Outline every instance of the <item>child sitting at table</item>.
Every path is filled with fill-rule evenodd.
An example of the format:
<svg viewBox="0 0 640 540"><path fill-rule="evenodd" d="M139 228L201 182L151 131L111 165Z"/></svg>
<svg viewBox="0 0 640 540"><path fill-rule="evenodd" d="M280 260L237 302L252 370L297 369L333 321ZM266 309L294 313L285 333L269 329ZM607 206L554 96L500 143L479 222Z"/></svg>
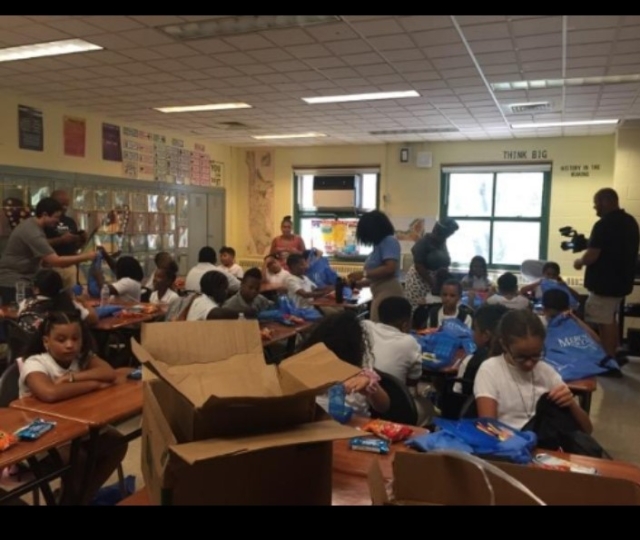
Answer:
<svg viewBox="0 0 640 540"><path fill-rule="evenodd" d="M468 274L461 280L461 286L464 291L476 291L485 292L490 290L493 284L488 277L487 264L484 257L477 255L472 258L470 262Z"/></svg>
<svg viewBox="0 0 640 540"><path fill-rule="evenodd" d="M430 328L436 328L440 326L445 319L456 318L471 328L473 310L467 306L460 303L462 295L462 288L460 282L454 279L447 279L443 284L440 291L440 297L442 304L433 306L429 312L428 324Z"/></svg>
<svg viewBox="0 0 640 540"><path fill-rule="evenodd" d="M573 303L577 305L580 301L580 294L565 283L560 274L560 266L554 262L547 262L543 265L542 272L544 277L534 282L524 286L520 290L520 294L525 295L533 293L535 300L541 300L547 283L557 288L564 290L573 298Z"/></svg>
<svg viewBox="0 0 640 540"><path fill-rule="evenodd" d="M109 290L111 296L116 297L121 301L137 303L141 301L141 285L144 275L141 265L133 256L121 256L115 262L102 246L98 248L108 265L115 275L116 281L112 283L107 283ZM91 270L100 290L106 282L101 268L96 265L92 265Z"/></svg>
<svg viewBox="0 0 640 540"><path fill-rule="evenodd" d="M286 289L286 280L291 275L289 271L283 269L279 259L273 255L267 255L264 260L262 272L263 274L263 281L269 284L282 287Z"/></svg>
<svg viewBox="0 0 640 540"><path fill-rule="evenodd" d="M599 336L595 330L593 329L570 310L569 296L566 292L560 289L551 289L546 291L542 296L543 315L540 319L545 327L557 316L561 314L566 314L573 318L584 331L597 343L601 343Z"/></svg>
<svg viewBox="0 0 640 540"><path fill-rule="evenodd" d="M250 316L255 316L261 311L272 309L275 305L266 298L260 294L260 288L262 281L262 274L259 269L254 267L249 269L244 275L241 280L240 290L233 296L225 302L223 307L230 310Z"/></svg>
<svg viewBox="0 0 640 540"><path fill-rule="evenodd" d="M33 281L33 296L22 301L18 308L18 324L25 330L29 332L35 332L39 327L49 312L58 311L71 311L78 310L81 318L87 325L92 326L98 323L98 317L93 307L84 304L73 298L68 290L63 289L63 280L59 273L51 269L44 269L37 272Z"/></svg>
<svg viewBox="0 0 640 540"><path fill-rule="evenodd" d="M557 371L543 360L546 333L543 325L539 318L530 310L511 310L502 317L498 326L492 350L493 356L481 364L475 379L474 388L478 417L494 418L516 429L522 429L536 413L537 404L542 395L548 393L548 399L559 407L568 409L576 422L584 432L591 433L592 427L588 414L576 402L572 393Z"/></svg>
<svg viewBox="0 0 640 540"><path fill-rule="evenodd" d="M91 348L92 341L87 328L80 320L77 313L52 312L48 315L39 330L39 338L27 347L25 359L20 368L19 387L20 397L32 396L46 403L52 403L84 395L111 386L116 380L116 371L106 362L94 354ZM88 503L116 469L126 455L127 445L122 442L123 436L114 428L107 426L101 433L95 447L98 455L93 476L90 480L84 504ZM85 472L86 448L80 450L78 462L74 464L69 478L71 488L75 493L79 489Z"/></svg>
<svg viewBox="0 0 640 540"><path fill-rule="evenodd" d="M153 277L153 291L150 296L150 303L167 305L180 298L178 294L171 289L176 279L178 271L177 263L172 260L161 267L156 268Z"/></svg>
<svg viewBox="0 0 640 540"><path fill-rule="evenodd" d="M305 274L307 264L303 254L290 254L287 260L287 264L291 275L286 279L286 285L288 292L288 296L293 302L297 308L313 308L313 299L320 298L327 295L334 290L332 286L326 286L319 289Z"/></svg>
<svg viewBox="0 0 640 540"><path fill-rule="evenodd" d="M490 305L496 304L500 304L510 309L530 309L530 302L528 298L518 293L518 285L517 278L513 273L507 272L499 277L497 281L498 290L497 293L492 295L487 298L486 303Z"/></svg>
<svg viewBox="0 0 640 540"><path fill-rule="evenodd" d="M220 267L225 270L232 275L241 280L244 274L243 270L241 266L235 262L236 253L234 248L227 246L222 246L219 251L220 263L221 261Z"/></svg>
<svg viewBox="0 0 640 540"><path fill-rule="evenodd" d="M147 278L142 281L142 287L147 289L150 291L154 291L154 282L155 274L158 268L166 267L169 263L174 262L171 254L167 252L163 251L156 254L154 258L155 269Z"/></svg>
<svg viewBox="0 0 640 540"><path fill-rule="evenodd" d="M218 271L212 270L205 273L200 280L200 284L201 294L194 294L188 304L186 314L186 320L191 321L206 320L211 311L222 306L227 299L227 295L229 283L225 274Z"/></svg>
<svg viewBox="0 0 640 540"><path fill-rule="evenodd" d="M354 410L354 414L362 416L371 416L370 407L379 413L385 413L390 407L389 395L378 385L379 377L372 369L371 348L367 334L354 312L350 310L344 310L321 320L306 340L301 349L306 349L318 343L322 343L338 357L343 361L364 369L361 373L343 382L347 394L346 403ZM329 411L328 394L316 397L316 401L324 410Z"/></svg>

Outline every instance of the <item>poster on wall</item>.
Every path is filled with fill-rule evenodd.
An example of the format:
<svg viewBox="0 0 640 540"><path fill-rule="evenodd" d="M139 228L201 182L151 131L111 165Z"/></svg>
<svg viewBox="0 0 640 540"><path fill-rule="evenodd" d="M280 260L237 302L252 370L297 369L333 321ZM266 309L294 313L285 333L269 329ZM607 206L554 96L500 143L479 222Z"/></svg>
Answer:
<svg viewBox="0 0 640 540"><path fill-rule="evenodd" d="M213 187L223 187L223 181L224 163L214 160L210 160L210 185Z"/></svg>
<svg viewBox="0 0 640 540"><path fill-rule="evenodd" d="M249 209L249 238L247 242L246 249L249 254L264 255L269 250L273 234L274 168L273 151L269 149L257 149L246 152L245 162L247 170L249 189L248 197Z"/></svg>
<svg viewBox="0 0 640 540"><path fill-rule="evenodd" d="M122 162L122 150L120 128L118 125L103 123L102 126L102 136L103 156L103 160Z"/></svg>
<svg viewBox="0 0 640 540"><path fill-rule="evenodd" d="M426 233L431 232L437 220L432 217L415 217L393 216L392 220L395 230L395 235L401 246L402 253L409 253L415 242L421 238Z"/></svg>
<svg viewBox="0 0 640 540"><path fill-rule="evenodd" d="M78 157L85 157L86 125L86 121L84 118L65 116L63 116L63 123L64 155Z"/></svg>
<svg viewBox="0 0 640 540"><path fill-rule="evenodd" d="M27 106L22 105L18 105L19 148L24 149L38 151L43 151L43 114L42 110Z"/></svg>

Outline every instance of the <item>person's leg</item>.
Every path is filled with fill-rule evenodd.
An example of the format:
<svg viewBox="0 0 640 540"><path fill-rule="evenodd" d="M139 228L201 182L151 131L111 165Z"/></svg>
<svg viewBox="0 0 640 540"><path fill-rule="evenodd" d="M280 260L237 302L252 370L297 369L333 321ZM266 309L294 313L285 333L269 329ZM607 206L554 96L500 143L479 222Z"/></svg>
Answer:
<svg viewBox="0 0 640 540"><path fill-rule="evenodd" d="M599 324L598 328L602 346L607 354L615 359L619 344L619 335L617 322L612 324Z"/></svg>
<svg viewBox="0 0 640 540"><path fill-rule="evenodd" d="M622 299L618 297L606 297L590 293L585 305L585 321L589 323L596 324L598 328L602 346L606 353L610 356L615 358L619 343L619 331L616 317L619 306Z"/></svg>
<svg viewBox="0 0 640 540"><path fill-rule="evenodd" d="M53 269L61 276L63 283L63 289L71 290L77 282L77 266L70 266L72 267L58 268Z"/></svg>

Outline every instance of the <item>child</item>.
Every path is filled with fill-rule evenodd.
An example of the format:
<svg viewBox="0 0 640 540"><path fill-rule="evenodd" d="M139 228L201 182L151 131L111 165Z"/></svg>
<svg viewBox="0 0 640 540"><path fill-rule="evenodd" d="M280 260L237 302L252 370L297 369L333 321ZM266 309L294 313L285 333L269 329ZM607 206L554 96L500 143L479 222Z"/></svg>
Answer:
<svg viewBox="0 0 640 540"><path fill-rule="evenodd" d="M436 328L440 326L445 319L457 318L471 329L472 323L472 315L473 311L467 306L460 303L462 292L462 288L460 282L454 279L447 279L443 284L440 291L440 297L442 302L441 306L436 305L431 308L429 312L429 327Z"/></svg>
<svg viewBox="0 0 640 540"><path fill-rule="evenodd" d="M302 346L303 350L321 342L343 361L356 366L365 368L360 374L353 377L344 382L347 395L346 403L354 409L355 414L363 416L370 416L370 407L380 413L384 413L389 409L390 405L388 394L377 384L378 375L371 370L367 360L371 355L370 346L367 335L356 314L350 310L344 310L321 320ZM316 398L317 403L328 412L328 394Z"/></svg>
<svg viewBox="0 0 640 540"><path fill-rule="evenodd" d="M187 308L188 309L186 317L186 321L206 320L209 313L213 309L221 307L227 298L228 284L228 280L225 274L216 270L212 270L205 273L200 280L200 289L203 294L195 294Z"/></svg>
<svg viewBox="0 0 640 540"><path fill-rule="evenodd" d="M287 264L291 275L287 278L286 285L289 297L298 308L313 308L312 299L319 298L325 296L333 291L333 287L329 286L318 288L308 277L304 275L306 270L306 262L303 255L299 254L290 254L287 260Z"/></svg>
<svg viewBox="0 0 640 540"><path fill-rule="evenodd" d="M569 298L565 291L558 289L549 289L542 296L543 314L542 321L544 326L547 326L550 321L560 314L566 313L573 318L579 325L596 343L600 343L599 335L587 324L574 314L570 309Z"/></svg>
<svg viewBox="0 0 640 540"><path fill-rule="evenodd" d="M518 294L518 285L516 276L510 272L506 272L497 279L498 292L488 297L486 302L490 305L497 304L501 304L510 309L530 309L530 300L524 296Z"/></svg>
<svg viewBox="0 0 640 540"><path fill-rule="evenodd" d="M591 434L592 426L587 413L580 408L573 395L556 370L542 360L544 350L545 330L539 318L529 310L513 310L504 315L499 323L492 353L497 355L488 359L480 366L475 380L474 387L478 417L494 418L516 429L523 428L535 414L538 401L543 394L548 393L548 399L560 407L567 407L582 430Z"/></svg>
<svg viewBox="0 0 640 540"><path fill-rule="evenodd" d="M153 277L153 291L150 297L150 303L167 305L180 298L178 294L171 289L176 279L178 270L177 264L172 260L161 267L156 268Z"/></svg>
<svg viewBox="0 0 640 540"><path fill-rule="evenodd" d="M260 288L262 281L262 274L258 268L250 268L244 275L241 281L241 286L239 292L226 301L223 307L245 315L254 316L261 311L267 310L272 308L274 304L260 294Z"/></svg>
<svg viewBox="0 0 640 540"><path fill-rule="evenodd" d="M263 275L263 281L269 284L286 288L286 281L290 275L290 272L282 268L279 260L273 255L269 255L265 257L262 271Z"/></svg>
<svg viewBox="0 0 640 540"><path fill-rule="evenodd" d="M29 332L35 332L43 322L49 312L60 311L73 312L77 310L82 320L91 326L97 324L98 317L94 309L90 306L86 306L72 298L69 292L63 289L63 280L59 273L51 269L43 269L36 273L33 283L33 290L34 296L21 302L18 309L18 324Z"/></svg>
<svg viewBox="0 0 640 540"><path fill-rule="evenodd" d="M151 275L143 281L142 287L153 290L153 285L155 274L157 269L160 268L166 267L169 263L174 262L172 257L170 253L166 252L160 252L155 255L154 260L155 268Z"/></svg>
<svg viewBox="0 0 640 540"><path fill-rule="evenodd" d="M110 294L125 302L131 302L135 303L140 302L141 292L141 285L144 275L141 265L133 256L120 256L116 262L102 247L97 248L102 254L110 269L115 273L116 279L114 283L108 284ZM92 271L100 291L105 283L104 276L100 268L96 266L92 266Z"/></svg>
<svg viewBox="0 0 640 540"><path fill-rule="evenodd" d="M576 302L580 302L580 296L578 292L568 286L560 276L560 268L558 264L554 262L547 262L542 267L543 278L524 286L520 290L520 294L527 295L532 292L534 292L535 299L540 300L543 295L543 281L549 281L558 284L562 284L564 289L574 298Z"/></svg>
<svg viewBox="0 0 640 540"><path fill-rule="evenodd" d="M45 403L53 403L89 393L112 385L116 379L116 371L108 364L93 353L88 329L81 322L77 316L58 312L50 313L39 330L39 339L33 342L28 349L25 360L20 370L19 387L20 397L31 395ZM89 484L84 504L91 500L97 491L111 475L124 458L128 446L122 442L123 436L114 428L106 427L96 440L97 456L94 472ZM82 455L70 473L69 484L73 492L77 492L83 479L86 457Z"/></svg>
<svg viewBox="0 0 640 540"><path fill-rule="evenodd" d="M232 275L241 280L243 276L243 270L241 266L235 263L235 259L236 253L233 247L224 246L220 248L219 252L221 267Z"/></svg>
<svg viewBox="0 0 640 540"><path fill-rule="evenodd" d="M481 256L474 256L471 260L469 267L469 274L463 278L461 282L462 289L465 291L475 291L486 292L493 286L492 282L488 279L487 266L486 260Z"/></svg>

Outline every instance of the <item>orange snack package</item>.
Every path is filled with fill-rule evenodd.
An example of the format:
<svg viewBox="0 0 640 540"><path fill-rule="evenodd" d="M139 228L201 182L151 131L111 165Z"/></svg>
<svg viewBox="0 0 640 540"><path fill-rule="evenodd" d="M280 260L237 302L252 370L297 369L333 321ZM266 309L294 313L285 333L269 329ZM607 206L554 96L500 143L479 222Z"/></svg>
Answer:
<svg viewBox="0 0 640 540"><path fill-rule="evenodd" d="M413 430L409 427L404 425L381 420L372 420L363 427L364 430L372 433L381 438L393 442L403 441L413 434Z"/></svg>
<svg viewBox="0 0 640 540"><path fill-rule="evenodd" d="M0 430L0 451L6 450L18 442L18 438L11 433L6 432Z"/></svg>

